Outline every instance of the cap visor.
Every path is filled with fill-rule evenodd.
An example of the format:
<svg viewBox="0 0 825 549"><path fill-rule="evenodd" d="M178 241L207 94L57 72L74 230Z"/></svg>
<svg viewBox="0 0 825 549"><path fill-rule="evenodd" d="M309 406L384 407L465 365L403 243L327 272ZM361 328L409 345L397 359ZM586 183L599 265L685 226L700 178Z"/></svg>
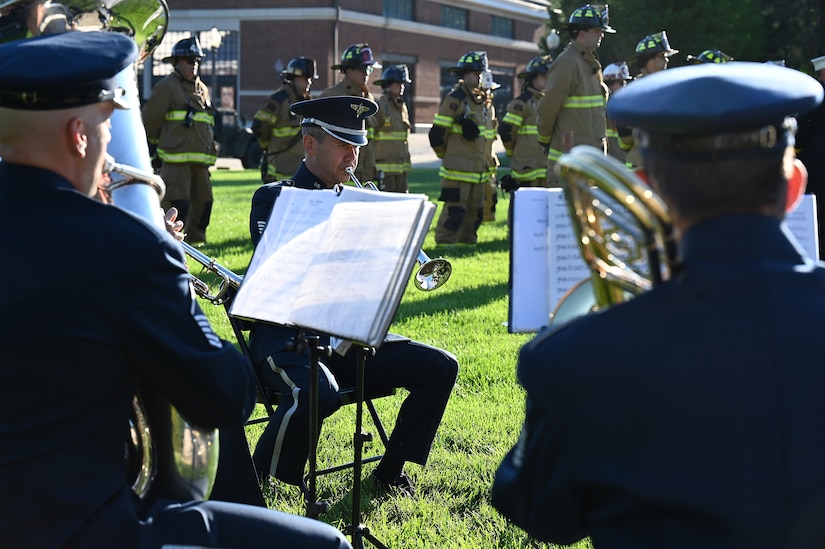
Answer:
<svg viewBox="0 0 825 549"><path fill-rule="evenodd" d="M339 140L352 145L357 146L363 146L367 145L368 141L367 137L364 135L354 135L346 133L339 131L332 130L323 126L322 128L325 132Z"/></svg>

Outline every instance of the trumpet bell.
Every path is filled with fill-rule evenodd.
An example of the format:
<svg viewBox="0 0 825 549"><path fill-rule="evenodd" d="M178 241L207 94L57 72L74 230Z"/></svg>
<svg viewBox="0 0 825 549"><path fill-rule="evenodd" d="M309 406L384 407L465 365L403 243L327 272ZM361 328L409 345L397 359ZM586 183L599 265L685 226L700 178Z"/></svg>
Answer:
<svg viewBox="0 0 825 549"><path fill-rule="evenodd" d="M416 274L414 279L414 283L417 289L424 291L434 290L447 282L451 275L452 269L450 262L442 258L437 258L426 261L421 265Z"/></svg>

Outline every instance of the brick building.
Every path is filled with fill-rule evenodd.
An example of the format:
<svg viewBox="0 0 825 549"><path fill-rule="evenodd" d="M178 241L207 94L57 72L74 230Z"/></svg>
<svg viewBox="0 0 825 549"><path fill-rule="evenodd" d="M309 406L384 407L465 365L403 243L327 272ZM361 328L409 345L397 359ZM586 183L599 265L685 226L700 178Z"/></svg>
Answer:
<svg viewBox="0 0 825 549"><path fill-rule="evenodd" d="M368 42L377 60L384 65L402 63L408 64L413 82L407 92L410 111L415 124L429 126L442 98L455 81L455 74L448 71L465 52L476 50L485 50L496 81L503 86L495 93L498 115L503 115L505 105L519 89L516 76L531 58L539 54L537 43L543 35L547 9L546 0L168 0L170 11L169 31L154 55L141 69L141 91L146 96L155 82L170 71L170 65L159 62L177 41L197 32L206 53L199 72L221 106L234 107L245 117L251 117L266 97L281 84L279 74L291 58L303 55L317 59L319 79L313 84L313 92L318 93L339 80L338 72L331 69L349 44ZM369 87L376 96L382 91L371 83L380 78L380 70L371 75Z"/></svg>

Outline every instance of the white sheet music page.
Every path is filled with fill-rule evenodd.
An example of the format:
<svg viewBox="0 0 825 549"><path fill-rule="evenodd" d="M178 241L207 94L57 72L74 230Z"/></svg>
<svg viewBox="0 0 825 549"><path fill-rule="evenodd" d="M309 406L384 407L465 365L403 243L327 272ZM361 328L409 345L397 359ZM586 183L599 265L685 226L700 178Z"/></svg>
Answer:
<svg viewBox="0 0 825 549"><path fill-rule="evenodd" d="M786 224L797 241L805 251L807 256L815 260L819 261L818 229L816 206L817 197L812 195L803 195L802 199L795 209L786 215Z"/></svg>
<svg viewBox="0 0 825 549"><path fill-rule="evenodd" d="M510 269L510 292L508 330L510 333L533 332L548 324L549 313L549 288L547 283L549 278L548 205L549 194L542 188L520 188L512 196L513 203Z"/></svg>
<svg viewBox="0 0 825 549"><path fill-rule="evenodd" d="M295 289L302 281L311 262L314 252L319 246L324 236L324 227L333 208L338 201L337 193L332 190L312 190L289 187L284 187L276 201L242 284L230 308L230 314L243 318L266 321L279 324L289 324L296 294Z"/></svg>
<svg viewBox="0 0 825 549"><path fill-rule="evenodd" d="M422 202L417 200L399 200L384 202L348 202L337 204L327 223L324 241L315 255L295 300L292 320L294 324L321 331L371 346L380 346L389 325L385 321L387 308L396 309L390 298L401 271L398 265L408 263L403 259L409 256L411 236L422 212ZM403 284L407 283L408 273L404 273Z"/></svg>

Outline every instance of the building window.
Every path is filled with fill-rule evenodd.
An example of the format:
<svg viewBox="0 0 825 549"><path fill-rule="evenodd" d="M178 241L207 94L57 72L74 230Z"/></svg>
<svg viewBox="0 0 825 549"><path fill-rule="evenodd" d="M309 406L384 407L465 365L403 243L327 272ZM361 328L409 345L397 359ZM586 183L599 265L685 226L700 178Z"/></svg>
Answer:
<svg viewBox="0 0 825 549"><path fill-rule="evenodd" d="M413 21L414 20L413 7L414 3L413 0L383 0L382 15L385 17Z"/></svg>
<svg viewBox="0 0 825 549"><path fill-rule="evenodd" d="M511 39L513 38L513 19L505 18L493 15L491 18L491 34L494 36Z"/></svg>
<svg viewBox="0 0 825 549"><path fill-rule="evenodd" d="M468 30L468 10L457 8L450 6L442 6L442 26L448 28L460 30Z"/></svg>

